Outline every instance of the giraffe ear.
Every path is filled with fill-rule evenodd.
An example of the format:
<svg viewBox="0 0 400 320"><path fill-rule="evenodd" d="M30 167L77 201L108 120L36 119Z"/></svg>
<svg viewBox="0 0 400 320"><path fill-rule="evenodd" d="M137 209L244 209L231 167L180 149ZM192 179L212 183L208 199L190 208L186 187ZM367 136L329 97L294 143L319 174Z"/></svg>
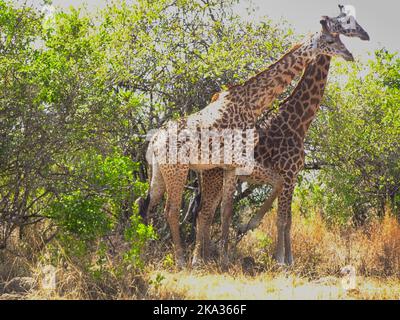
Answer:
<svg viewBox="0 0 400 320"><path fill-rule="evenodd" d="M329 21L330 21L329 17L326 16L322 16L320 22L322 26L323 31L327 33L330 33L330 25Z"/></svg>

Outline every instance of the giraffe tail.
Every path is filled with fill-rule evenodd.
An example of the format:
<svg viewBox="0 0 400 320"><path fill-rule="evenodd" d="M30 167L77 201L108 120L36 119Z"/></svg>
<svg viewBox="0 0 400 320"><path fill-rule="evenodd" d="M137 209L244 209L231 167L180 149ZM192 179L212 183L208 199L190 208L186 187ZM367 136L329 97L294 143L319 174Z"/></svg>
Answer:
<svg viewBox="0 0 400 320"><path fill-rule="evenodd" d="M146 224L148 223L148 210L150 202L151 188L151 183L150 184L149 189L148 189L146 198L140 197L136 200L136 204L138 205L138 213L141 217L143 222ZM149 167L149 174L150 182L151 180L152 174L152 170L154 154L153 144L153 140L151 139L147 148L145 156L147 163L148 161Z"/></svg>
<svg viewBox="0 0 400 320"><path fill-rule="evenodd" d="M137 202L139 208L138 212L141 217L143 221L143 222L147 224L147 214L150 201L150 192L148 192L146 198L139 197L136 202Z"/></svg>

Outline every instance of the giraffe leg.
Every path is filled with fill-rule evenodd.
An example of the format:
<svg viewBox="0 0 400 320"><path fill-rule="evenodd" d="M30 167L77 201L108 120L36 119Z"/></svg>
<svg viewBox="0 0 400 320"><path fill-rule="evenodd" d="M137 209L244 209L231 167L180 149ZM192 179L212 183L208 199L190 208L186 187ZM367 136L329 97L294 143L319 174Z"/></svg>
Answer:
<svg viewBox="0 0 400 320"><path fill-rule="evenodd" d="M212 202L208 208L208 212L205 212L205 215L209 217L206 221L205 227L203 233L204 231L204 249L203 247L204 255L204 259L208 259L210 255L211 245L211 225L214 219L215 213L218 207L221 202L222 195L223 179L223 172L222 170L218 172L217 177L214 177L213 183L213 187L214 193L212 193Z"/></svg>
<svg viewBox="0 0 400 320"><path fill-rule="evenodd" d="M290 243L290 239L291 205L294 187L294 182L293 184L291 179L290 181L284 181L283 189L279 197L277 224L277 245L276 247L275 258L279 264L284 264L286 261L290 263L293 259L292 258Z"/></svg>
<svg viewBox="0 0 400 320"><path fill-rule="evenodd" d="M222 230L220 255L222 266L225 268L228 264L228 248L229 228L230 224L233 214L233 196L235 191L237 178L235 174L235 170L224 170L223 186L222 190L221 213L221 226Z"/></svg>
<svg viewBox="0 0 400 320"><path fill-rule="evenodd" d="M145 223L149 223L157 206L160 202L166 190L164 180L158 163L153 161L151 168L151 175L150 184L146 199L138 198L137 202L139 206L139 213Z"/></svg>
<svg viewBox="0 0 400 320"><path fill-rule="evenodd" d="M289 266L293 264L293 259L291 247L291 236L290 238L292 220L291 211L290 213L287 218L288 218L286 224L285 229L285 233L284 237L285 241L285 264Z"/></svg>
<svg viewBox="0 0 400 320"><path fill-rule="evenodd" d="M149 199L149 203L147 213L148 220L149 219L153 218L154 212L157 206L158 205L159 205L162 198L166 190L166 188L163 177L158 164L154 164L153 167L151 181L150 186Z"/></svg>
<svg viewBox="0 0 400 320"><path fill-rule="evenodd" d="M282 185L279 181L277 183L273 185L272 191L270 195L265 201L262 206L258 209L257 213L252 217L248 223L240 228L240 233L247 233L247 232L255 229L259 226L262 221L262 220L265 215L272 207L274 201L282 190Z"/></svg>
<svg viewBox="0 0 400 320"><path fill-rule="evenodd" d="M258 209L257 213L253 216L247 224L240 226L239 233L245 233L258 227L266 213L271 209L274 201L282 191L283 184L283 180L281 176L275 171L271 168L262 166L262 165L256 163L251 177L250 178L254 177L257 184L263 184L268 183L272 185L272 190L270 195L265 201L262 206Z"/></svg>
<svg viewBox="0 0 400 320"><path fill-rule="evenodd" d="M179 226L179 214L181 206L181 202L187 176L189 169L187 165L182 165L178 166L167 166L161 169L166 186L167 196L165 208L165 216L170 227L174 248L176 260L178 267L184 267L185 263L184 253L181 241Z"/></svg>
<svg viewBox="0 0 400 320"><path fill-rule="evenodd" d="M200 265L202 258L206 261L209 257L210 247L210 229L216 209L221 199L221 192L223 184L223 170L219 168L214 168L214 169L203 171L200 176L201 180L200 187L201 185L201 199L200 210L197 218L196 231L196 242L192 264L193 266Z"/></svg>

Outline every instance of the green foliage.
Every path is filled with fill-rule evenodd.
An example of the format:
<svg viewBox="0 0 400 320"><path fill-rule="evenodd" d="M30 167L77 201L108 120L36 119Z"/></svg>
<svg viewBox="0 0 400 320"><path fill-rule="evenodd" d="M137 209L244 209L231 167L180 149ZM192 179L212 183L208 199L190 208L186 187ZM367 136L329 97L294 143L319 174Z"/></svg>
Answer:
<svg viewBox="0 0 400 320"><path fill-rule="evenodd" d="M174 259L172 254L170 253L168 253L165 257L163 263L164 268L172 268L174 265Z"/></svg>
<svg viewBox="0 0 400 320"><path fill-rule="evenodd" d="M245 22L233 13L232 7L237 1L140 1L130 4L124 1L111 2L94 16L81 9L71 7L68 11L57 10L51 15L43 14L39 9L15 5L11 2L0 0L0 83L0 220L5 231L0 238L1 246L5 246L14 229L25 225L45 222L58 229L58 239L78 255L117 230L129 216L133 216L126 233L133 250L126 255L136 260L147 238L153 238L151 229L145 228L134 215L134 201L146 191L147 173L145 159L146 142L143 135L167 120L193 112L207 105L212 94L222 89L226 84L242 81L278 57L293 42L293 31L283 26L279 26L268 20L258 23Z"/></svg>
<svg viewBox="0 0 400 320"><path fill-rule="evenodd" d="M148 241L157 239L157 236L152 226L143 224L139 215L135 214L130 218L130 223L129 227L125 230L125 238L131 245L129 251L125 253L124 259L129 262L136 268L143 268L143 261L141 258L142 249L143 249Z"/></svg>
<svg viewBox="0 0 400 320"><path fill-rule="evenodd" d="M165 275L164 277L163 275L158 273L156 276L156 277L153 281L152 278L149 282L150 285L155 286L153 287L157 290L161 287L162 283L165 279Z"/></svg>
<svg viewBox="0 0 400 320"><path fill-rule="evenodd" d="M75 184L75 189L65 193L56 198L49 206L47 216L53 219L67 231L77 236L83 240L92 240L105 235L115 226L122 212L122 205L124 200L129 198L132 194L143 195L146 188L146 184L139 181L132 181L133 170L137 170L138 164L133 162L129 158L120 156L110 156L104 157L100 155L88 153L79 158L79 162L74 163L73 174L80 183Z"/></svg>
<svg viewBox="0 0 400 320"><path fill-rule="evenodd" d="M112 222L103 209L106 203L105 199L97 196L85 197L79 190L69 195L64 195L50 207L49 217L55 219L65 230L77 235L86 240L94 239L99 236L106 234L112 227Z"/></svg>
<svg viewBox="0 0 400 320"><path fill-rule="evenodd" d="M109 64L108 73L110 80L129 90L134 89L136 93L143 93L143 104L133 123L137 133L145 133L150 128L156 127L169 118L191 113L206 106L210 100L211 96L225 85L243 80L278 57L293 40L290 30L278 27L268 20L260 24L243 22L231 10L231 5L237 1L225 1L223 5L220 1L194 2L165 0L156 2L138 1L138 5L130 6L123 2L118 2L110 5L102 12L104 19L99 29Z"/></svg>
<svg viewBox="0 0 400 320"><path fill-rule="evenodd" d="M257 247L261 249L260 250L257 256L257 260L264 266L267 268L271 268L274 264L274 261L272 253L273 251L273 239L267 234L256 233L256 238L258 243Z"/></svg>
<svg viewBox="0 0 400 320"><path fill-rule="evenodd" d="M348 217L354 217L361 220L371 214L383 215L385 203L390 205L395 212L399 212L399 194L400 168L399 164L400 144L400 89L398 85L400 74L400 58L395 54L391 54L384 50L376 51L375 58L366 65L358 64L351 64L336 67L336 82L331 79L322 109L309 137L309 143L314 151L308 155L315 162L324 164L317 178L320 197L315 199L324 206L328 215L342 219Z"/></svg>

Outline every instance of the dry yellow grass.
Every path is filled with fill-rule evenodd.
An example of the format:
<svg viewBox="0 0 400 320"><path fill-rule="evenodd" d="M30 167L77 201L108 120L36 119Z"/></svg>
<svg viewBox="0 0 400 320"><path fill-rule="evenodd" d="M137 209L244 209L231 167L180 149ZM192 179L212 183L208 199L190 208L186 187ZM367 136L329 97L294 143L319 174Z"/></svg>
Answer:
<svg viewBox="0 0 400 320"><path fill-rule="evenodd" d="M149 275L153 280L158 276L162 275L163 279L158 285L151 286L149 290L149 297L159 299L222 299L261 299L265 300L274 299L325 299L400 299L400 279L379 279L360 277L356 280L356 287L347 291L342 285L342 278L336 277L327 277L312 281L290 274L281 273L277 274L261 273L254 277L239 275L200 273L195 273L186 271L178 272L155 271Z"/></svg>
<svg viewBox="0 0 400 320"><path fill-rule="evenodd" d="M294 270L300 275L313 278L329 275L337 275L344 266L351 265L356 269L357 274L368 276L386 277L391 276L400 277L400 225L396 218L388 211L383 219L374 219L362 228L329 226L325 222L319 213L314 213L306 218L296 213L293 218L292 237L293 254L295 261ZM265 218L261 226L246 236L240 245L239 250L243 255L257 257L258 262L267 266L273 262L269 260L275 247L274 240L276 236L276 210Z"/></svg>
<svg viewBox="0 0 400 320"><path fill-rule="evenodd" d="M295 212L293 219L293 228L292 239L295 262L293 267L283 269L277 266L271 258L274 248L276 211L272 211L264 220L260 227L247 235L237 247L230 250L232 263L228 272L221 272L217 264L211 263L198 270L178 271L171 265L170 252L160 247L152 247L146 257L148 264L142 272L127 270L120 274L115 272L118 261L110 257L105 267L108 270L101 279L95 279L79 266L79 261L65 257L61 260L52 262L56 268L57 286L55 290L44 289L40 284L43 277L43 259L21 258L8 256L0 262L0 293L1 284L17 276L29 276L37 280L40 285L24 294L0 295L0 298L37 299L396 299L400 299L400 224L389 211L383 219L375 219L362 228L328 226L320 214L315 213L306 218ZM355 284L349 288L344 286L342 268L350 265L355 274ZM243 269L243 262L246 257L255 258L249 269Z"/></svg>

